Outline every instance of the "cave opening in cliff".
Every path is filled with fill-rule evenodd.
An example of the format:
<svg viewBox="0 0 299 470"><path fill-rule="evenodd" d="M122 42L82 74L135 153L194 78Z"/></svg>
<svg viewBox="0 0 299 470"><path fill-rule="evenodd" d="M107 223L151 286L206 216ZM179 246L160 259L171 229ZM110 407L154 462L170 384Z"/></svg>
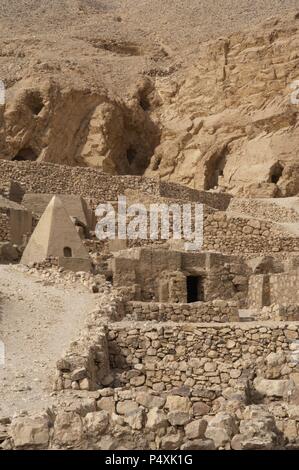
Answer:
<svg viewBox="0 0 299 470"><path fill-rule="evenodd" d="M29 93L26 100L27 104L31 111L34 115L38 115L40 113L44 106L43 99L42 95L37 91L36 91Z"/></svg>
<svg viewBox="0 0 299 470"><path fill-rule="evenodd" d="M219 155L219 153L210 160L207 165L207 171L205 183L205 190L214 189L212 188L218 187L219 183L219 179L224 176L224 171L227 161L227 149L225 148Z"/></svg>
<svg viewBox="0 0 299 470"><path fill-rule="evenodd" d="M146 95L142 95L139 102L141 107L144 111L149 111L151 107L150 102L147 96Z"/></svg>
<svg viewBox="0 0 299 470"><path fill-rule="evenodd" d="M283 167L280 163L276 163L270 170L270 182L276 184L278 183L283 173L284 168Z"/></svg>
<svg viewBox="0 0 299 470"><path fill-rule="evenodd" d="M36 160L38 156L37 155L32 148L28 147L29 148L24 148L19 151L12 160L15 161L34 161Z"/></svg>

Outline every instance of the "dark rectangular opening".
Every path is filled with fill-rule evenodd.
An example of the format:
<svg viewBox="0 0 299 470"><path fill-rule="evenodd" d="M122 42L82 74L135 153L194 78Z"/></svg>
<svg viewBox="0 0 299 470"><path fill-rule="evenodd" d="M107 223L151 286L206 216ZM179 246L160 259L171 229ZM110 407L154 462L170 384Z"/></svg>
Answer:
<svg viewBox="0 0 299 470"><path fill-rule="evenodd" d="M200 276L187 276L187 303L191 303L204 300L203 278Z"/></svg>

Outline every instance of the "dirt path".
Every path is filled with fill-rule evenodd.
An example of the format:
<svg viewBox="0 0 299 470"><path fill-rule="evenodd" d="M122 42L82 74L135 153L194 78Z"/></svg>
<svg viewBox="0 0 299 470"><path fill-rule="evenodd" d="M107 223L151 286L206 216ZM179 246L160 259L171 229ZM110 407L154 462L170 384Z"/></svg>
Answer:
<svg viewBox="0 0 299 470"><path fill-rule="evenodd" d="M37 278L20 271L17 267L0 265L0 295L4 295L4 299L0 300L0 339L5 343L5 367L0 368L0 417L10 416L15 412L21 410L37 410L45 407L51 400L50 394L52 390L53 379L55 371L55 363L72 340L77 338L86 318L87 313L94 308L94 297L83 287L65 288L61 285L50 286L46 285Z"/></svg>

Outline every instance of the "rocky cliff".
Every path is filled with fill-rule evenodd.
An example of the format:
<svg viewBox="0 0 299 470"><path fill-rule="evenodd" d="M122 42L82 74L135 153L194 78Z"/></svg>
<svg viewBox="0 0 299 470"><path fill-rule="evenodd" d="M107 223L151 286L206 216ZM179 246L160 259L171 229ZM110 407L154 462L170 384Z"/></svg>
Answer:
<svg viewBox="0 0 299 470"><path fill-rule="evenodd" d="M163 27L152 10L144 5L145 12L153 15L152 31L137 7L127 2L127 9L116 0L107 6L106 2L63 2L50 11L43 3L33 11L45 28L41 32L31 20L30 27L35 35L28 35L29 19L24 14L24 24L17 22L19 34L12 39L12 14L2 20L6 37L0 48L0 69L6 89L6 105L0 107L0 158L11 160L33 160L67 164L73 166L95 166L110 174L142 174L180 183L198 189L225 191L238 195L270 197L295 195L299 192L298 153L298 100L296 92L299 60L299 13L263 19L267 13L282 13L274 1L270 11L267 5L259 9L256 2L239 14L232 17L223 12L223 25L206 10L206 17L215 27L209 32L195 5L182 13L178 6L168 7ZM258 11L257 18L264 20L259 26L253 28L254 4ZM15 7L14 14L19 20L21 7ZM179 23L179 17L188 26L186 30ZM176 24L179 34L172 36ZM192 32L195 43L190 43Z"/></svg>

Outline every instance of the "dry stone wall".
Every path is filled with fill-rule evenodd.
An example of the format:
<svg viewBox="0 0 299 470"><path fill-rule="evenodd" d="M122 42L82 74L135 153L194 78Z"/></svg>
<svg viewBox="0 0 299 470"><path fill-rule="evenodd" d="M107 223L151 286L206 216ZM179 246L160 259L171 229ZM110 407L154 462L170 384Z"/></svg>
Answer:
<svg viewBox="0 0 299 470"><path fill-rule="evenodd" d="M299 288L298 290L299 282L299 269L291 272L277 274L273 274L269 276L270 288L270 299L271 303L278 303L284 305L292 304L296 305L299 301Z"/></svg>
<svg viewBox="0 0 299 470"><path fill-rule="evenodd" d="M220 251L224 253L240 254L253 253L260 253L292 252L299 251L299 238L289 234L289 235L279 230L278 226L266 221L261 221L253 219L240 217L230 217L223 212L217 212L204 217L204 249L210 251Z"/></svg>
<svg viewBox="0 0 299 470"><path fill-rule="evenodd" d="M227 386L235 386L237 380L243 375L257 372L263 365L266 357L272 352L285 353L285 364L284 375L288 377L292 372L298 371L298 364L294 359L294 352L293 347L299 339L299 325L279 322L273 324L245 323L210 324L178 323L162 323L156 324L132 322L112 323L109 328L109 354L111 365L122 383L143 386L158 392L184 386L194 387L220 394Z"/></svg>
<svg viewBox="0 0 299 470"><path fill-rule="evenodd" d="M3 210L0 209L0 241L9 241L10 239L10 224L9 217L7 213L7 211Z"/></svg>
<svg viewBox="0 0 299 470"><path fill-rule="evenodd" d="M125 307L126 319L136 321L156 321L163 322L167 321L182 322L218 322L239 321L237 302L228 302L220 300L216 300L211 302L198 302L190 304L155 303L137 302L128 302Z"/></svg>
<svg viewBox="0 0 299 470"><path fill-rule="evenodd" d="M298 291L299 281L299 271L297 269L286 272L275 274L263 274L250 276L249 280L248 299L248 305L256 308L260 308L274 304L285 306L297 306L299 297Z"/></svg>
<svg viewBox="0 0 299 470"><path fill-rule="evenodd" d="M78 194L87 200L93 199L96 204L100 202L115 201L119 195L124 195L126 191L130 190L143 192L154 196L173 197L187 201L196 201L205 203L218 209L226 209L232 196L223 194L209 193L190 189L175 183L167 184L160 184L159 180L155 178L145 178L141 176L115 176L103 173L97 169L82 167L72 167L56 164L29 162L13 162L5 160L0 160L0 185L5 184L9 181L13 180L21 183L27 192L36 193Z"/></svg>
<svg viewBox="0 0 299 470"><path fill-rule="evenodd" d="M299 305L285 305L273 304L265 307L264 306L258 314L259 319L262 320L285 321L299 321Z"/></svg>
<svg viewBox="0 0 299 470"><path fill-rule="evenodd" d="M57 401L56 406L44 413L16 416L0 425L0 447L5 450L58 449L134 450L138 449L153 450L248 450L256 449L271 450L296 448L296 437L299 427L298 408L295 404L271 402L264 404L249 404L250 390L248 383L240 381L238 390L226 389L223 399L215 400L213 408L202 401L200 390L183 387L167 394L160 394L132 388L115 390L108 388L86 395L83 391L72 398L60 396ZM255 383L260 391L270 382L269 395L279 392L286 394L292 390L292 382L287 380L278 381L260 380Z"/></svg>
<svg viewBox="0 0 299 470"><path fill-rule="evenodd" d="M277 204L270 203L267 199L262 200L256 199L252 199L232 198L229 206L228 210L233 213L245 214L257 218L261 218L266 219L272 222L283 223L293 223L299 221L299 213L293 209L281 206Z"/></svg>
<svg viewBox="0 0 299 470"><path fill-rule="evenodd" d="M108 385L110 380L110 367L109 363L106 322L108 317L110 321L118 320L123 316L122 307L122 301L115 296L115 294L106 290L107 291L99 295L98 302L99 308L89 314L86 325L77 341L72 343L62 358L57 363L56 377L54 386L55 390L63 390L67 389L82 390L95 390L104 385Z"/></svg>

